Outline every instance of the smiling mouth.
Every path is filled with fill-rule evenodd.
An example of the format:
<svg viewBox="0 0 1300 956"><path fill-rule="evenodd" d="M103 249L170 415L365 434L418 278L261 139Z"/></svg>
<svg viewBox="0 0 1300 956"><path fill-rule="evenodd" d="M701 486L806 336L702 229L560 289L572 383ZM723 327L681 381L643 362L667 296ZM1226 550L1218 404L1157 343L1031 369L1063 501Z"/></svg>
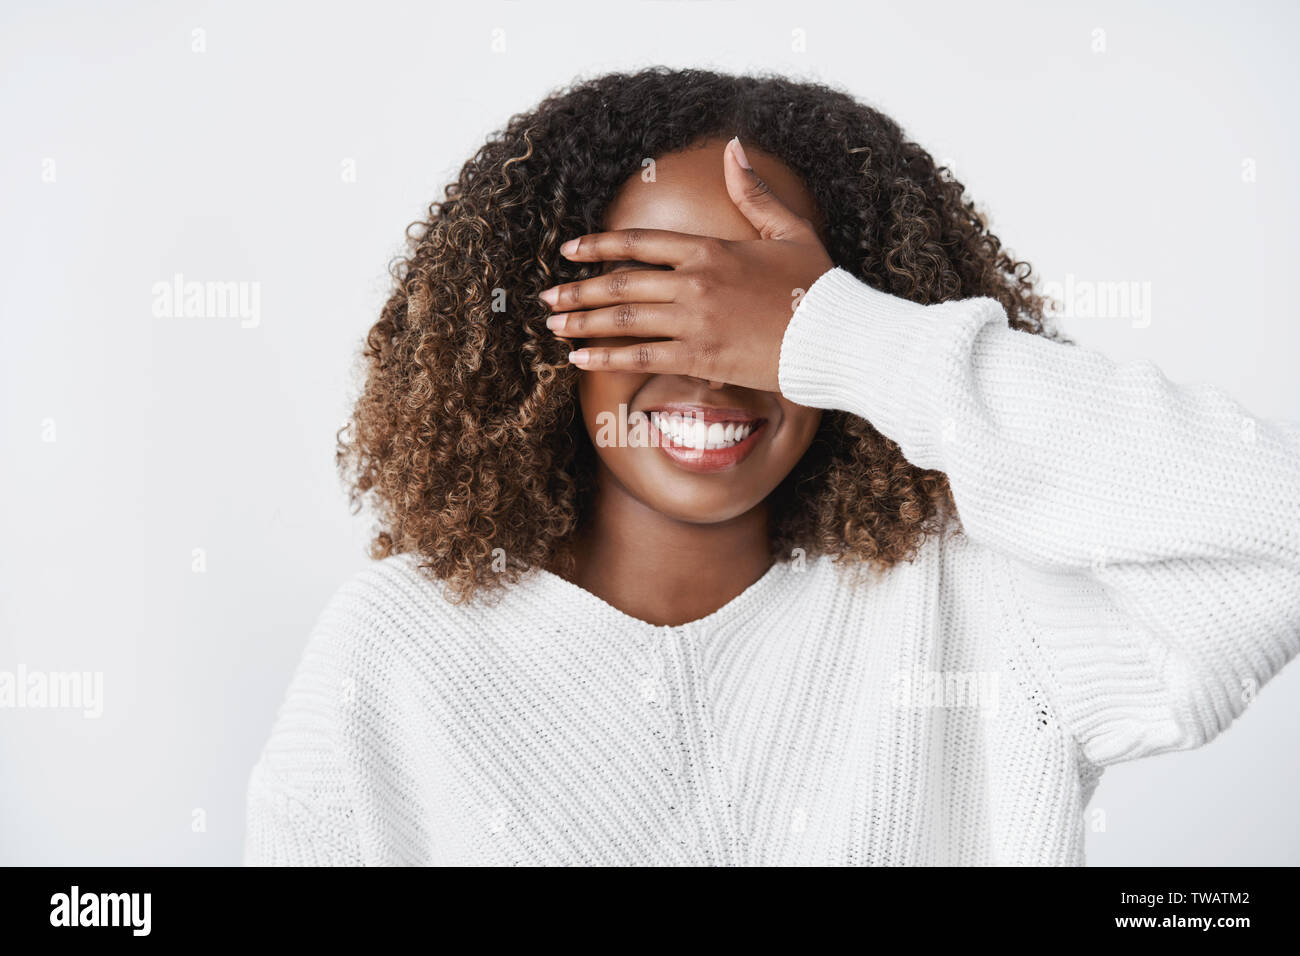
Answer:
<svg viewBox="0 0 1300 956"><path fill-rule="evenodd" d="M736 466L753 450L765 430L766 420L737 409L717 409L702 407L668 407L649 411L651 445L655 446L678 466L697 472L721 471Z"/></svg>
<svg viewBox="0 0 1300 956"><path fill-rule="evenodd" d="M655 411L650 413L650 421L661 434L678 446L699 450L710 450L733 447L744 441L762 421L757 419L707 421L701 416L688 416L677 413L667 414Z"/></svg>

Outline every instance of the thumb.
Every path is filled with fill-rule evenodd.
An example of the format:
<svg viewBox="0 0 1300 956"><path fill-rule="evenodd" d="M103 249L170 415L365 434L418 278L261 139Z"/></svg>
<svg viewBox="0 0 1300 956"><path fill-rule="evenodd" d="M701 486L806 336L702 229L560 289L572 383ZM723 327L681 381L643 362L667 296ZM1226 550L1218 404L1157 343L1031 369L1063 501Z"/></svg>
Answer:
<svg viewBox="0 0 1300 956"><path fill-rule="evenodd" d="M734 204L758 231L762 239L793 239L806 234L810 228L809 223L789 210L776 196L765 182L753 171L737 136L728 143L724 153L724 173L727 190Z"/></svg>

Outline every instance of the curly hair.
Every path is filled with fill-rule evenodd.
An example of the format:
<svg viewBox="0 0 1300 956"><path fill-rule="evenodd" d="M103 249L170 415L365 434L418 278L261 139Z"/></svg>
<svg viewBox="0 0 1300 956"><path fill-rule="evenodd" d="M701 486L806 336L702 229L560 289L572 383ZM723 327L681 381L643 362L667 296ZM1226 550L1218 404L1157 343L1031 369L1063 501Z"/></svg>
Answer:
<svg viewBox="0 0 1300 956"><path fill-rule="evenodd" d="M601 230L603 213L621 184L641 170L643 159L675 152L714 136L734 136L781 159L801 177L824 216L827 251L834 262L876 288L924 305L983 295L1001 302L1014 328L1054 338L1031 280L1032 268L1006 252L960 184L887 116L830 87L776 76L732 76L709 71L655 69L601 76L552 94L533 111L513 116L464 166L423 218L407 227L407 253L391 265L395 286L363 348L364 383L351 420L339 433L337 459L355 511L368 504L378 520L371 555L416 554L422 569L456 602L517 579L527 569L572 567L569 545L587 517L584 506L594 487L595 454L577 409L577 369L567 363L568 345L546 330L547 308L536 296L545 287L594 275L600 266L571 263L558 253L565 239ZM882 568L913 557L924 536L939 529L952 501L945 475L907 463L897 445L854 414L829 411L806 455L770 497L773 557L798 549Z"/></svg>

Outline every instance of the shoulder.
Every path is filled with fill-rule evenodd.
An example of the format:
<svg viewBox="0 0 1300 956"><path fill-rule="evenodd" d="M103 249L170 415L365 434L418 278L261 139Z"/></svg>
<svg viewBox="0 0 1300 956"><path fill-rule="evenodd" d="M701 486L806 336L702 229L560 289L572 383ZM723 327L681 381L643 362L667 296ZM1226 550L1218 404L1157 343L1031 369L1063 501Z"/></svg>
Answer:
<svg viewBox="0 0 1300 956"><path fill-rule="evenodd" d="M821 578L833 589L847 591L874 591L878 597L895 590L911 591L920 588L950 599L986 593L992 583L1008 573L1010 563L993 550L976 542L962 532L959 522L952 520L943 529L928 533L919 542L912 556L881 570L854 562L838 561L829 556L820 556L815 564Z"/></svg>
<svg viewBox="0 0 1300 956"><path fill-rule="evenodd" d="M360 739L387 708L462 671L461 663L472 658L484 632L493 630L482 606L455 605L444 596L442 583L421 572L416 558L400 555L369 563L342 582L318 613L291 676L267 750L274 765L276 753L288 753L291 766L306 749L321 754L344 747L344 741Z"/></svg>
<svg viewBox="0 0 1300 956"><path fill-rule="evenodd" d="M467 638L487 627L492 614L484 602L455 604L446 596L443 584L421 570L417 556L398 554L369 564L344 581L335 591L318 616L309 641L308 654L315 653L325 663L341 671L373 670L387 659L405 655L413 648L428 650L451 641Z"/></svg>

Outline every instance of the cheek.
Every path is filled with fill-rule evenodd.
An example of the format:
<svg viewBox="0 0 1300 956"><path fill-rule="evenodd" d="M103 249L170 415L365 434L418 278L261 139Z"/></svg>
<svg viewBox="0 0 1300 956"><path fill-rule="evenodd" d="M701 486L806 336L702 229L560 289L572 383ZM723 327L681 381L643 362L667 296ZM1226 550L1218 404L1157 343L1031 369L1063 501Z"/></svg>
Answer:
<svg viewBox="0 0 1300 956"><path fill-rule="evenodd" d="M793 456L796 460L801 457L811 444L820 425L823 414L822 410L797 405L781 399L783 418L789 437L787 453Z"/></svg>
<svg viewBox="0 0 1300 956"><path fill-rule="evenodd" d="M581 372L579 379L578 394L581 411L588 432L595 441L596 433L610 415L616 423L621 406L630 406L644 376L613 372Z"/></svg>
<svg viewBox="0 0 1300 956"><path fill-rule="evenodd" d="M578 394L582 412L590 433L595 427L595 418L601 411L617 415L620 404L630 406L634 396L650 376L638 373L585 371L580 373ZM573 347L617 347L639 341L640 340L627 338L574 339Z"/></svg>

